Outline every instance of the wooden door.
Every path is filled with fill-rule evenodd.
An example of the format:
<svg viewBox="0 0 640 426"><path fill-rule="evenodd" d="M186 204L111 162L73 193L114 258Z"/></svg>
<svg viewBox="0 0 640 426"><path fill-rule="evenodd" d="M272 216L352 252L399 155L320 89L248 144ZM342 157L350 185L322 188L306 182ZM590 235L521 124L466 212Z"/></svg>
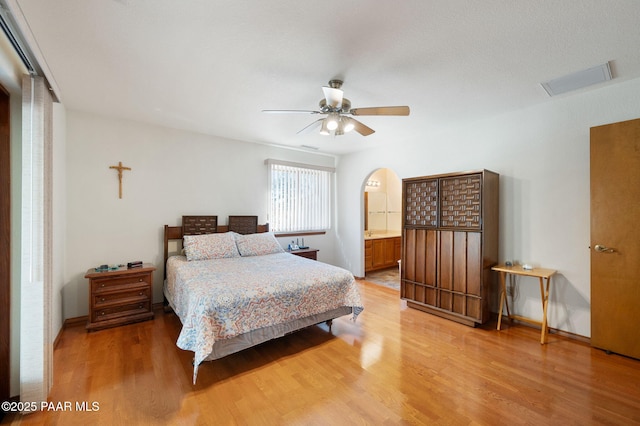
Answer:
<svg viewBox="0 0 640 426"><path fill-rule="evenodd" d="M378 269L384 267L385 263L385 239L372 239L373 267L374 269Z"/></svg>
<svg viewBox="0 0 640 426"><path fill-rule="evenodd" d="M10 218L11 210L11 168L10 159L11 155L10 142L10 97L4 87L0 86L0 401L6 401L10 396L10 306L11 252L10 248L11 224ZM0 420L2 417L2 411L0 411Z"/></svg>
<svg viewBox="0 0 640 426"><path fill-rule="evenodd" d="M370 240L365 240L364 246L365 258L365 273L371 271L373 268L373 256L372 241Z"/></svg>
<svg viewBox="0 0 640 426"><path fill-rule="evenodd" d="M598 348L640 359L640 119L591 128L591 240L591 344Z"/></svg>
<svg viewBox="0 0 640 426"><path fill-rule="evenodd" d="M401 259L402 254L401 250L402 250L401 238L399 237L395 238L394 239L394 266Z"/></svg>
<svg viewBox="0 0 640 426"><path fill-rule="evenodd" d="M390 266L394 264L394 252L395 247L394 243L394 239L388 238L389 239L385 239L385 243L384 247L385 253L385 261L384 259L385 266ZM395 259L396 262L398 260L396 259Z"/></svg>

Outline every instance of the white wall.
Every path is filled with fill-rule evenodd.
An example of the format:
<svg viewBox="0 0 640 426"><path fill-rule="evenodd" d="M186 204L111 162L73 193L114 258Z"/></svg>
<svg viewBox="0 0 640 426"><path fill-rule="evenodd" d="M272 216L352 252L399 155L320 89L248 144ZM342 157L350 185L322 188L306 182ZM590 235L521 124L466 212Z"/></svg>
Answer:
<svg viewBox="0 0 640 426"><path fill-rule="evenodd" d="M162 302L163 250L163 227L179 225L182 215L216 214L220 224L227 224L227 215L258 215L260 224L267 222L267 168L263 160L272 158L331 167L335 165L335 157L213 137L123 120L117 120L76 111L67 111L66 173L66 228L65 283L62 291L63 315L64 319L88 315L88 287L84 275L88 269L101 264L117 264L137 260L154 263L157 268L154 278L154 302ZM326 235L305 237L305 244L320 249L318 259L333 264L334 231ZM108 168L121 162L133 170L123 172L123 199L118 198L117 171ZM281 243L285 248L291 238L282 238Z"/></svg>
<svg viewBox="0 0 640 426"><path fill-rule="evenodd" d="M382 167L389 167L401 178L485 168L500 173L500 260L510 259L530 262L534 265L557 269L560 273L552 282L549 318L551 327L584 336L590 336L589 165L589 127L640 117L640 78L569 96L553 99L534 107L458 127L439 135L417 135L412 141L395 141L388 147L351 154L340 158L338 166L338 246L342 257L339 264L359 276L363 275L362 215L351 212L362 212L362 192L364 181L372 171ZM536 282L520 285L514 309L518 314L541 317L539 289Z"/></svg>
<svg viewBox="0 0 640 426"><path fill-rule="evenodd" d="M400 231L402 227L402 184L401 180L393 170L389 169L385 169L388 202L387 206L388 216L387 220L388 230L393 231Z"/></svg>
<svg viewBox="0 0 640 426"><path fill-rule="evenodd" d="M51 335L55 339L62 328L64 320L62 310L62 294L65 282L64 280L66 221L66 112L64 106L59 103L53 103L53 130L52 169L53 176L52 217L53 228L52 257L52 314Z"/></svg>

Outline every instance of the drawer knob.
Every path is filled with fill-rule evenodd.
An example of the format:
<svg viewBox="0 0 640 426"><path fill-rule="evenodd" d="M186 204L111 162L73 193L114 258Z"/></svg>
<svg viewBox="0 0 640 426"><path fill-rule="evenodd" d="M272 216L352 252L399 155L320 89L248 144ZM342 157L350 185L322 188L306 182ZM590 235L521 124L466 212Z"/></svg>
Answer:
<svg viewBox="0 0 640 426"><path fill-rule="evenodd" d="M102 301L100 302L104 302L105 300L105 299L103 296L100 300Z"/></svg>
<svg viewBox="0 0 640 426"><path fill-rule="evenodd" d="M143 306L141 303L139 306L139 309L142 309L143 307Z"/></svg>
<svg viewBox="0 0 640 426"><path fill-rule="evenodd" d="M144 294L142 291L138 294L141 296Z"/></svg>
<svg viewBox="0 0 640 426"><path fill-rule="evenodd" d="M144 280L141 278L140 277L139 282L142 282Z"/></svg>
<svg viewBox="0 0 640 426"><path fill-rule="evenodd" d="M103 283L102 282L101 287L105 287L105 284Z"/></svg>
<svg viewBox="0 0 640 426"><path fill-rule="evenodd" d="M105 313L103 310L100 314L101 316L105 315Z"/></svg>

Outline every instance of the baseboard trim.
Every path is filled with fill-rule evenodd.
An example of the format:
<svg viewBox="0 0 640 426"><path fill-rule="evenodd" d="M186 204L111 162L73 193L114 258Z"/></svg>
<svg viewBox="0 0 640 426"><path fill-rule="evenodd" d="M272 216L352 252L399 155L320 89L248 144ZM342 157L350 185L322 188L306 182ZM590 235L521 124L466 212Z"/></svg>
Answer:
<svg viewBox="0 0 640 426"><path fill-rule="evenodd" d="M558 329L550 328L550 332L557 334L561 336L580 341L586 344L591 345L591 339L588 337Z"/></svg>
<svg viewBox="0 0 640 426"><path fill-rule="evenodd" d="M54 348L56 347L61 337L62 333L65 328L82 325L86 324L88 320L88 316L83 316L75 317L64 320L63 325L56 338L54 341ZM163 309L163 302L157 303L152 303L152 309L154 312Z"/></svg>
<svg viewBox="0 0 640 426"><path fill-rule="evenodd" d="M591 344L589 337L584 336L555 328L549 326L549 334L555 334L559 336L568 338L574 340L576 340L589 345ZM511 322L520 326L525 326L536 329L540 330L541 327L522 321L516 319L512 319ZM497 313L494 313L497 321ZM508 319L505 321L509 321Z"/></svg>
<svg viewBox="0 0 640 426"><path fill-rule="evenodd" d="M81 316L79 317L69 318L64 321L63 326L59 332L53 344L54 350L57 346L61 338L63 330L68 327L86 324L89 316ZM549 333L575 340L576 340L589 345L591 344L589 337L554 328L549 326ZM168 312L165 308L163 302L152 304L152 310L155 312L160 310L164 310L164 312ZM540 328L534 326L531 324L513 319L513 323L534 328ZM497 320L498 313L492 313L492 315ZM364 280L364 277L355 277L356 280Z"/></svg>
<svg viewBox="0 0 640 426"><path fill-rule="evenodd" d="M63 328L74 326L86 323L88 320L88 316L81 316L79 317L69 318L65 320L63 324Z"/></svg>
<svg viewBox="0 0 640 426"><path fill-rule="evenodd" d="M66 328L73 326L81 325L86 323L88 318L86 315L81 317L77 317L65 319L62 326L53 342L53 349L55 350L58 346L61 340L63 332Z"/></svg>

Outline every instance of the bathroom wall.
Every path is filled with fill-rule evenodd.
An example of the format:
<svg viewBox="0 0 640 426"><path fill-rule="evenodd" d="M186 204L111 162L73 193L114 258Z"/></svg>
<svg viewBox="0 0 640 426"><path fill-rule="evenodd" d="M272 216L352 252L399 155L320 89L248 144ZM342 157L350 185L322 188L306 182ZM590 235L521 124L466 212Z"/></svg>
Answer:
<svg viewBox="0 0 640 426"><path fill-rule="evenodd" d="M380 186L365 186L365 192L369 193L368 213L369 217L368 224L368 230L377 231L395 231L400 232L401 226L401 217L402 199L401 201L402 184L400 179L393 170L387 168L383 168L375 171L367 178L367 182L372 181L378 182ZM383 210L384 212L383 216L380 215Z"/></svg>

